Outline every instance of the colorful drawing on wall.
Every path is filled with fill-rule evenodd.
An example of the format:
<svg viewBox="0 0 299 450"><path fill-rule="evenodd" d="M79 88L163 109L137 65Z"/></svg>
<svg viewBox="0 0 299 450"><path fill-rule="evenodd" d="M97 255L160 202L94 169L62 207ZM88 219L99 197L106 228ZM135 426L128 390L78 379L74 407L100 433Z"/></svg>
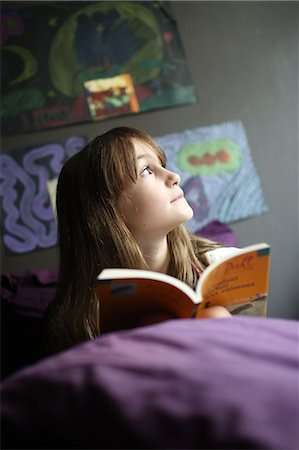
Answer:
<svg viewBox="0 0 299 450"><path fill-rule="evenodd" d="M246 133L241 121L236 121L212 126L187 130L181 133L177 133L155 138L167 154L169 169L179 173L181 178L181 184L187 199L194 211L194 217L188 224L192 231L196 231L203 227L213 220L218 220L224 223L229 223L259 215L267 211L266 205L259 177L252 159Z"/></svg>
<svg viewBox="0 0 299 450"><path fill-rule="evenodd" d="M188 200L194 211L194 217L188 224L191 230L196 231L215 220L228 223L259 215L267 211L260 181L253 162L244 127L240 121L236 121L202 128L196 128L155 138L168 155L168 168L180 174L182 187ZM65 161L87 144L86 137L72 136L63 143L51 143L28 149L16 150L0 155L1 168L0 183L2 202L1 220L5 247L8 253L24 253L54 246L57 241L57 231L55 209L55 194L57 178Z"/></svg>
<svg viewBox="0 0 299 450"><path fill-rule="evenodd" d="M1 118L2 132L8 135L69 125L75 123L92 121L95 117L93 108L91 114L86 97L86 87L88 82L127 75L131 77L137 101L129 111L120 109L117 114L135 113L196 102L197 98L189 73L185 54L171 9L170 2L166 1L139 2L113 1L94 2L90 1L62 2L35 2L15 8L7 3L1 9L1 59L2 63L1 78Z"/></svg>
<svg viewBox="0 0 299 450"><path fill-rule="evenodd" d="M123 75L117 76L110 78L95 80L91 80L84 83L85 93L92 119L97 120L112 116L126 114L133 112L137 112L140 110L138 100L135 91L131 76L128 73Z"/></svg>
<svg viewBox="0 0 299 450"><path fill-rule="evenodd" d="M12 151L0 155L1 170L0 177L0 194L2 202L1 221L3 242L8 253L26 253L56 245L57 239L57 227L53 208L54 200L48 191L55 192L55 180L58 176L65 161L83 147L86 143L86 138L78 136L72 136L64 143L52 143L29 149Z"/></svg>

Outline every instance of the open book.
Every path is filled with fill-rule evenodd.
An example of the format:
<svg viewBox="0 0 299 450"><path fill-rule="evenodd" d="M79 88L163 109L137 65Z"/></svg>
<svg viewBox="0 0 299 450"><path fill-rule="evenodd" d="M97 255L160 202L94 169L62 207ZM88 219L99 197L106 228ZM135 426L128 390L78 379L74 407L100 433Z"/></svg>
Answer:
<svg viewBox="0 0 299 450"><path fill-rule="evenodd" d="M100 308L100 333L139 326L140 320L148 314L165 313L174 318L189 318L196 317L197 312L211 306L218 305L224 306L233 314L261 316L266 316L270 261L270 245L261 243L242 248L235 253L209 265L200 277L195 291L185 283L169 275L145 270L125 269L118 268L104 269L97 278L97 292Z"/></svg>

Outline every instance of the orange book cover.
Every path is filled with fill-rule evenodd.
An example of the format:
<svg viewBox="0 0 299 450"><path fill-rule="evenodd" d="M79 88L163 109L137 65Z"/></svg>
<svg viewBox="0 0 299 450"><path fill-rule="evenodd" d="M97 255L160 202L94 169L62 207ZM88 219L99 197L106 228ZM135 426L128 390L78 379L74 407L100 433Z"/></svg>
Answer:
<svg viewBox="0 0 299 450"><path fill-rule="evenodd" d="M101 333L126 328L133 328L139 325L141 319L147 315L160 313L175 318L196 318L196 313L210 306L217 305L225 306L232 314L253 315L266 316L270 259L270 245L262 243L236 250L236 253L211 264L202 274L195 291L185 283L169 275L146 270L114 268L110 269L104 269L97 278L97 294L99 299L100 321L100 327Z"/></svg>
<svg viewBox="0 0 299 450"><path fill-rule="evenodd" d="M196 305L200 300L193 289L181 281L173 277L161 273L143 270L125 269L105 269L98 277L97 293L99 297L100 313L100 332L103 333L124 328L133 328L137 326L142 318L148 315L160 313L169 315L174 318L190 318L196 313Z"/></svg>

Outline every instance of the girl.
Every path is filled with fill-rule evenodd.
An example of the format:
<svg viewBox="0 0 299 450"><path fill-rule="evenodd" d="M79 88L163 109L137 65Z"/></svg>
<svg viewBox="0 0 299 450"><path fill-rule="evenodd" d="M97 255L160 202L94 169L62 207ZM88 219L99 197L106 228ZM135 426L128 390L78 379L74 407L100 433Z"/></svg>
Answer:
<svg viewBox="0 0 299 450"><path fill-rule="evenodd" d="M77 343L97 337L99 333L99 306L95 288L97 275L105 268L116 267L146 269L167 273L183 281L194 288L200 274L214 257L225 250L220 245L189 233L183 223L192 218L193 212L186 200L180 185L180 176L166 168L166 158L164 152L149 135L132 128L120 127L111 130L97 137L82 150L67 161L59 176L56 200L60 257L59 280L56 298L49 307L46 319L46 342L51 351L62 350ZM226 317L230 315L226 309L221 307L214 307L204 311L203 316L214 317ZM145 318L143 324L158 321L163 318Z"/></svg>

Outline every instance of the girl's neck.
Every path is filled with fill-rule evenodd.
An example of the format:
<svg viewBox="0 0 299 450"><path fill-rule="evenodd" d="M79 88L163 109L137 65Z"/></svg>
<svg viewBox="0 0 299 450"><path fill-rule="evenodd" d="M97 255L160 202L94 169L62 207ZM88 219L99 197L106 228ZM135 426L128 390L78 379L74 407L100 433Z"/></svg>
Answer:
<svg viewBox="0 0 299 450"><path fill-rule="evenodd" d="M165 236L165 239L155 241L139 243L141 250L150 270L163 273L167 273L169 262L169 254L167 240Z"/></svg>

